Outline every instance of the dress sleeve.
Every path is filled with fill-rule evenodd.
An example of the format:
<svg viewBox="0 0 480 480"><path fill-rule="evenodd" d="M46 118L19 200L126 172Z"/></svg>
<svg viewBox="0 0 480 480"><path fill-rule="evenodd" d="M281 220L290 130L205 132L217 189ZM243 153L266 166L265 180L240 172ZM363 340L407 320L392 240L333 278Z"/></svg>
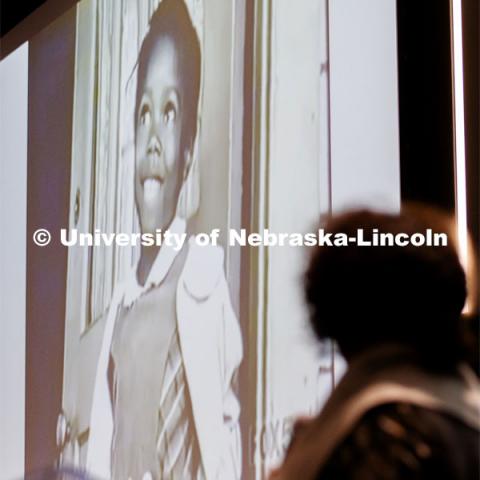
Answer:
<svg viewBox="0 0 480 480"><path fill-rule="evenodd" d="M240 423L239 425L240 409L240 405L235 391L236 388L238 369L243 357L243 351L241 333L237 318L232 307L228 287L223 274L220 285L222 298L221 352L223 397L223 420L225 428L227 440L223 456L224 472L229 472L223 478L241 479L241 473L242 457Z"/></svg>

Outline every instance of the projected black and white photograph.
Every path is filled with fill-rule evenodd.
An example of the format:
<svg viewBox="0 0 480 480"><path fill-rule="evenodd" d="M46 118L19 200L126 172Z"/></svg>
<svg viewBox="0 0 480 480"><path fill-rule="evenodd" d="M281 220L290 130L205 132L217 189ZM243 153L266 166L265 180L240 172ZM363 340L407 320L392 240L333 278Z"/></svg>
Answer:
<svg viewBox="0 0 480 480"><path fill-rule="evenodd" d="M149 479L264 480L284 461L297 418L317 415L345 370L346 364L332 340L314 338L305 297L305 272L311 255L310 246L229 245L230 230L303 236L318 231L326 215L362 205L393 210L399 209L398 114L394 1L311 0L79 0L46 19L13 58L1 63L9 111L19 104L17 115L2 114L2 143L10 145L7 175L3 197L26 201L24 216L16 215L12 225L23 224L27 245L7 259L26 280L22 290L4 274L4 289L21 314L11 315L6 332L16 338L0 337L4 357L23 359L14 372L1 372L16 387L3 416L16 473L56 469L103 479ZM78 234L103 239L98 245L63 244L60 230ZM141 244L140 237L166 231L182 240L178 243ZM51 232L51 243L41 247L31 239L38 228ZM196 240L214 230L220 234L216 245L200 246ZM120 234L139 240L133 245L104 240ZM21 136L9 132L16 125L22 125Z"/></svg>
<svg viewBox="0 0 480 480"><path fill-rule="evenodd" d="M298 281L306 254L300 249L259 248L246 258L240 247L226 247L228 229L243 226L253 231L264 225L279 231L304 231L329 209L328 122L328 70L326 2L307 2L302 10L284 2L259 5L272 27L251 23L258 45L266 47L268 53L256 52L253 59L264 79L245 93L243 86L246 29L245 6L235 2L166 0L159 2L100 2L85 0L77 8L72 162L70 227L83 231L154 233L166 229L190 238L182 248L104 246L87 249L70 246L68 264L63 401L59 421L61 461L80 465L92 473L104 478L222 478L261 477L282 458L289 440L294 416L315 411L333 386L335 355L329 343L320 351L309 342ZM246 126L260 125L253 142L270 150L270 163L262 153L248 161L251 178L244 178L243 105L250 100L261 106ZM220 246L206 249L195 246L194 234L220 228ZM246 214L242 195L255 193L259 202ZM305 51L292 76L288 72L299 48ZM282 354L286 347L298 358L293 365ZM240 289L241 267L249 288ZM263 198L269 205L268 213L259 207ZM273 306L268 298L284 299ZM294 167L296 179L289 173Z"/></svg>
<svg viewBox="0 0 480 480"><path fill-rule="evenodd" d="M85 1L78 5L71 194L75 204L70 226L84 231L157 233L157 229L187 236L182 249L167 246L70 248L68 269L63 410L58 422L76 426L62 451L62 462L78 464L100 478L214 478L237 479L241 477L242 447L237 373L243 358L243 342L238 315L239 252L228 252L221 246L201 248L194 241L194 234L219 228L225 235L240 204L240 189L230 185L241 182L241 158L231 142L241 134L242 122L232 113L237 87L233 74L241 79L242 71L236 71L236 30L228 31L236 15L234 2L164 0L155 2Z"/></svg>
<svg viewBox="0 0 480 480"><path fill-rule="evenodd" d="M295 415L316 412L335 382L335 352L329 343L319 350L309 339L299 281L306 257L302 249L259 248L250 253L226 246L227 229L245 227L253 231L265 226L278 231L302 232L314 226L321 214L329 211L327 2L306 2L301 10L286 2L260 3L256 14L271 26L247 20L243 2L163 0L158 2L107 2L84 0L77 8L72 148L70 228L85 231L144 233L169 230L190 239L180 248L99 246L92 248L69 247L62 405L58 426L61 463L78 465L102 478L261 478L285 455ZM257 47L251 59L261 74L258 83L244 89L245 35L254 35ZM219 228L221 245L206 249L195 246L194 235ZM242 131L258 124L253 141L260 149L253 159L246 156ZM258 105L251 119L243 116L244 105L250 101ZM244 194L258 199L246 213ZM286 348L297 357L293 365L283 354ZM289 71L296 57L295 76ZM242 276L248 287L239 285ZM299 48L305 53L296 59Z"/></svg>

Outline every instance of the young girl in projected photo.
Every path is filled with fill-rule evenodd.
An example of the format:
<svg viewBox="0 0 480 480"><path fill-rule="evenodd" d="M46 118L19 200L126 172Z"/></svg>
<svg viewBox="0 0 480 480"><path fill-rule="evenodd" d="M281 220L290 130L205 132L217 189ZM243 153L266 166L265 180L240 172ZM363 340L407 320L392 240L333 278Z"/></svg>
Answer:
<svg viewBox="0 0 480 480"><path fill-rule="evenodd" d="M179 252L166 245L141 248L140 258L127 282L115 289L107 321L97 369L91 417L86 470L101 477L119 479L240 479L241 463L239 417L240 408L232 386L242 355L241 333L231 304L223 267L223 250L218 247L198 247L192 237ZM201 66L200 44L184 0L163 0L153 15L139 54L135 116L135 202L142 233L155 233L158 228L179 234L188 232L187 215L182 210L186 183L190 173L196 136Z"/></svg>

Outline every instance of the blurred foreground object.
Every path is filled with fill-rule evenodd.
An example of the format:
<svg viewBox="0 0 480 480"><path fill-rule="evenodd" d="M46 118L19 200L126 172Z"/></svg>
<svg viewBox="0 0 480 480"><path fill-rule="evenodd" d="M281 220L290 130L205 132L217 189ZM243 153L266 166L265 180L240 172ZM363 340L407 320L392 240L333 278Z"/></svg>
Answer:
<svg viewBox="0 0 480 480"><path fill-rule="evenodd" d="M72 468L64 467L59 468L51 467L27 474L26 473L25 480L94 480L92 477L87 475L86 472Z"/></svg>
<svg viewBox="0 0 480 480"><path fill-rule="evenodd" d="M283 465L272 474L272 479L316 479L347 478L356 480L437 478L474 480L479 478L480 386L476 375L467 364L471 356L467 340L469 326L462 315L467 295L466 277L457 255L454 230L449 217L438 211L417 205L404 208L399 216L362 211L347 213L330 219L325 226L326 231L355 237L358 229L363 229L367 238L375 228L382 233L410 235L428 230L448 235L448 246L412 246L360 247L355 245L316 248L307 271L305 288L313 330L320 339L329 338L335 340L349 364L347 372L318 416L297 426ZM472 300L469 314L472 319L476 308ZM469 288L474 298L476 286L470 282Z"/></svg>

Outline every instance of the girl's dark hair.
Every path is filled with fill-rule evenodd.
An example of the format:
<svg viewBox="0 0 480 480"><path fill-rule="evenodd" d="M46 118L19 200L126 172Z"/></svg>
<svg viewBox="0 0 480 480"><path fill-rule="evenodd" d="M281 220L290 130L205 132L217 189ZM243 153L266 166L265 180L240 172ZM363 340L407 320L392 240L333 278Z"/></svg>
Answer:
<svg viewBox="0 0 480 480"><path fill-rule="evenodd" d="M198 37L187 8L183 0L162 0L151 18L148 31L143 41L138 57L138 68L135 113L135 121L137 120L142 86L144 82L146 71L152 50L160 39L167 38L173 42L178 59L179 73L182 85L182 103L184 111L181 138L181 144L183 148L192 148L196 136L198 108L201 74L201 51Z"/></svg>
<svg viewBox="0 0 480 480"><path fill-rule="evenodd" d="M404 210L400 215L391 215L362 210L344 214L330 219L323 228L327 231L334 233L345 233L350 237L357 236L357 229L363 229L366 238L370 238L373 229L386 233L423 233L429 228L436 233L446 233L448 237L448 246L405 246L365 247L353 245L341 247L317 247L313 253L305 278L306 299L310 309L311 324L319 339L330 338L337 342L342 353L349 358L372 347L385 343L395 343L411 347L432 369L452 369L464 355L461 313L466 297L466 284L465 275L456 252L447 217L435 210L415 207Z"/></svg>

